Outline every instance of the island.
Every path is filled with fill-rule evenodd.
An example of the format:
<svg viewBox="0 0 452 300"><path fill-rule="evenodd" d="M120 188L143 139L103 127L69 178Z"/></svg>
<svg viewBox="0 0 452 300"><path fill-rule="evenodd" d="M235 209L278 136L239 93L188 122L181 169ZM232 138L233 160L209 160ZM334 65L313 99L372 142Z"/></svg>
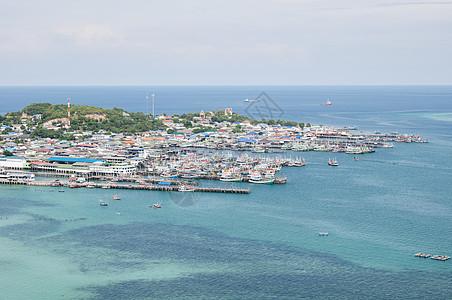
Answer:
<svg viewBox="0 0 452 300"><path fill-rule="evenodd" d="M198 178L228 182L247 182L255 184L283 184L288 181L281 171L283 167L303 167L308 163L301 153L311 151L352 154L354 160L359 160L358 155L373 153L379 148L393 148L394 142L423 143L429 142L416 135L400 135L396 132L367 134L357 133L356 127L345 126L340 128L281 120L254 120L234 112L229 107L223 110L169 115L165 113L155 116L129 112L119 108L107 109L98 107L79 105L72 106L69 113L68 106L45 103L34 103L17 112L13 112L0 116L1 132L0 183L51 186L67 186L71 188L113 188L189 192L250 193L249 188L219 186L206 188L198 185ZM62 176L66 180L35 181L35 176L57 178ZM330 158L324 165L340 167L340 163Z"/></svg>

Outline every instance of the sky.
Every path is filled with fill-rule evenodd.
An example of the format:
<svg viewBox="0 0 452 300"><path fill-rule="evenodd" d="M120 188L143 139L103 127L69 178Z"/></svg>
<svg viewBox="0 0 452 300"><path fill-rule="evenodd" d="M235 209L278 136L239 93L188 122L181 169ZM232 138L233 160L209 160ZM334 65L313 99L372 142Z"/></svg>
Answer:
<svg viewBox="0 0 452 300"><path fill-rule="evenodd" d="M39 0L0 0L0 86L44 85L49 86L106 85L351 85L452 85L452 1L384 0L169 0L162 1L144 0Z"/></svg>

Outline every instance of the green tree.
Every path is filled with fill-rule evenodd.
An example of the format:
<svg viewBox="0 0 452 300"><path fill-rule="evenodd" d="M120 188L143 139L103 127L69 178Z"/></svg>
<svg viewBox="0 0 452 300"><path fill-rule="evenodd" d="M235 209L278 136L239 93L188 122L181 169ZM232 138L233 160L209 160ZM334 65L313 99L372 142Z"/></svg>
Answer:
<svg viewBox="0 0 452 300"><path fill-rule="evenodd" d="M13 153L12 152L8 150L4 150L3 153L3 155L8 156L13 156Z"/></svg>

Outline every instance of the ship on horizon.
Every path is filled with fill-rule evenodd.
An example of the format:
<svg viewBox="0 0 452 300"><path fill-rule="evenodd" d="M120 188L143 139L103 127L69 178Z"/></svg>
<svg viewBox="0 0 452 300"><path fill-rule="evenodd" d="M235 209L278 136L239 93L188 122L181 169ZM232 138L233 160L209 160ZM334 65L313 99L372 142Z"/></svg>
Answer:
<svg viewBox="0 0 452 300"><path fill-rule="evenodd" d="M245 102L258 102L261 100L257 99L248 99L248 98L243 101Z"/></svg>
<svg viewBox="0 0 452 300"><path fill-rule="evenodd" d="M328 105L332 105L332 102L328 99L326 102L321 104L321 105L325 105L323 106Z"/></svg>

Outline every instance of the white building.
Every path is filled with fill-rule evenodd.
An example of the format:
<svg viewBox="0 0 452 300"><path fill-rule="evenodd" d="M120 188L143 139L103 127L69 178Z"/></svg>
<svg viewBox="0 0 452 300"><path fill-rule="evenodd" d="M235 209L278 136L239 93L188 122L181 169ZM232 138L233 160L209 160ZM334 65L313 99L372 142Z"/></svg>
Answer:
<svg viewBox="0 0 452 300"><path fill-rule="evenodd" d="M89 167L91 173L97 175L104 175L123 176L127 176L134 175L137 171L135 166L126 163L122 164L108 165L107 166L102 163L94 163L93 165Z"/></svg>
<svg viewBox="0 0 452 300"><path fill-rule="evenodd" d="M7 169L21 170L24 168L28 167L26 160L22 157L8 156L10 157L0 158L0 167L4 167L2 168L9 170Z"/></svg>

